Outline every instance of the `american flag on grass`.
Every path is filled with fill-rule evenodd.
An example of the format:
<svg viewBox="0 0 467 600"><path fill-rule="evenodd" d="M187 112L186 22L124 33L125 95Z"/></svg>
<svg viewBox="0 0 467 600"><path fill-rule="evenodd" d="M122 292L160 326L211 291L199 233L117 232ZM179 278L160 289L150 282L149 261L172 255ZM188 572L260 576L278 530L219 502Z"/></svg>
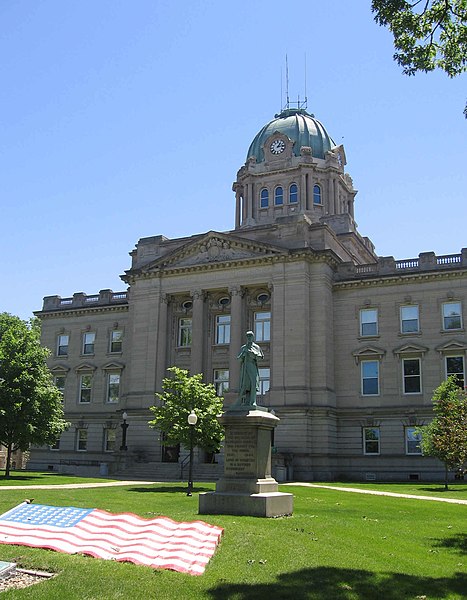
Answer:
<svg viewBox="0 0 467 600"><path fill-rule="evenodd" d="M0 543L45 548L71 554L81 553L108 560L127 561L156 568L163 568L196 575L201 575L214 552L224 529L201 521L187 522L177 522L165 517L146 519L130 513L114 514L98 509L87 509L71 507L55 507L24 502L0 516Z"/></svg>

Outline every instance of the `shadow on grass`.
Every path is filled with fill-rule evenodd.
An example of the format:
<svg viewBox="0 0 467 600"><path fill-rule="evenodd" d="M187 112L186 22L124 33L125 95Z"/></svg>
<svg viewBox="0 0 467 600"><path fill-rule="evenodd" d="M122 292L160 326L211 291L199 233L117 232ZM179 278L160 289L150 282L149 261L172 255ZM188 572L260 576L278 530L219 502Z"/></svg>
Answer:
<svg viewBox="0 0 467 600"><path fill-rule="evenodd" d="M5 477L5 475L1 475L0 477L1 481L9 481L7 482L14 481L12 482L19 481L29 481L36 480L45 479L46 475L39 475L36 474L32 475L10 475L9 477Z"/></svg>
<svg viewBox="0 0 467 600"><path fill-rule="evenodd" d="M436 578L413 576L396 573L384 573L376 574L369 571L333 568L329 567L317 567L288 573L280 575L269 583L245 584L220 584L207 591L213 600L260 600L266 598L270 600L367 600L379 598L386 600L412 599L418 597L443 598L451 594L457 594L463 599L467 586L467 574L457 573L451 578Z"/></svg>
<svg viewBox="0 0 467 600"><path fill-rule="evenodd" d="M187 493L187 485L179 485L175 486L167 485L168 486L150 487L140 487L131 488L127 491L133 492L142 493ZM193 489L193 494L203 492L208 492L213 491L212 488L195 486Z"/></svg>
<svg viewBox="0 0 467 600"><path fill-rule="evenodd" d="M448 538L436 540L435 547L441 548L445 548L453 550L460 554L467 554L467 534L460 533Z"/></svg>
<svg viewBox="0 0 467 600"><path fill-rule="evenodd" d="M417 488L421 492L431 492L439 494L453 493L460 493L467 494L466 484L458 484L460 487L456 489L456 484L449 484L447 491L444 486L442 487L429 487Z"/></svg>

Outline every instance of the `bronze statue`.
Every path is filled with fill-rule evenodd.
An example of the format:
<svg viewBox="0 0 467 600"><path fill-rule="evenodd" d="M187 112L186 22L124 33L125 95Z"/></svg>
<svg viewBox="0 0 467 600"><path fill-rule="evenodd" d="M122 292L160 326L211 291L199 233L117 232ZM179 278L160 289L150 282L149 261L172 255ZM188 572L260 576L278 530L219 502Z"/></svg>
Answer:
<svg viewBox="0 0 467 600"><path fill-rule="evenodd" d="M257 393L260 389L260 383L259 372L257 364L258 359L264 358L262 350L254 341L254 334L251 330L246 333L247 343L241 347L240 351L237 357L241 362L240 372L239 397L236 405L244 405L257 406L256 399Z"/></svg>

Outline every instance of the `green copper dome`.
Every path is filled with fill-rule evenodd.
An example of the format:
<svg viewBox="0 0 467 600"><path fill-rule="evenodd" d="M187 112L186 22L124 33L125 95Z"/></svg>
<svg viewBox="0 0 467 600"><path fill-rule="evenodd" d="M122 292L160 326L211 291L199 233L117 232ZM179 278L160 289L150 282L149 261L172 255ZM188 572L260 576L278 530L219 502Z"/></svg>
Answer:
<svg viewBox="0 0 467 600"><path fill-rule="evenodd" d="M285 134L294 142L293 153L296 157L300 155L300 147L305 146L312 147L312 156L319 158L324 159L325 153L336 145L322 124L311 114L302 109L285 109L271 121L263 127L255 137L248 150L247 159L254 156L257 162L264 162L263 146L267 138L275 133Z"/></svg>

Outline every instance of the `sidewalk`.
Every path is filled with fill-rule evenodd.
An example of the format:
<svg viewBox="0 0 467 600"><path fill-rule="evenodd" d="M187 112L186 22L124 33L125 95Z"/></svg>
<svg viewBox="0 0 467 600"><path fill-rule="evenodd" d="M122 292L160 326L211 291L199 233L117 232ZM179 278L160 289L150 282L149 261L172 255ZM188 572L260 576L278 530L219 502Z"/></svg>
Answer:
<svg viewBox="0 0 467 600"><path fill-rule="evenodd" d="M467 505L467 500L429 496L406 494L392 492L333 486L303 482L289 482L281 485L320 488L338 491L403 498L443 502L455 504ZM92 488L137 485L152 485L163 482L134 480L130 481L115 481L94 483L43 485L24 485L0 486L0 490L7 490L60 489Z"/></svg>
<svg viewBox="0 0 467 600"><path fill-rule="evenodd" d="M140 480L136 481L117 481L94 483L60 484L52 485L54 484L24 485L0 486L0 490L12 490L19 489L17 490L40 489L68 489L85 488L108 487L120 486L137 485L152 485L159 482L151 481L143 481Z"/></svg>
<svg viewBox="0 0 467 600"><path fill-rule="evenodd" d="M290 482L282 485L293 486L323 488L333 490L357 493L404 498L435 501L442 502L467 505L467 500L429 496L414 495L382 491L370 490L346 487L340 487L317 484L302 482Z"/></svg>

